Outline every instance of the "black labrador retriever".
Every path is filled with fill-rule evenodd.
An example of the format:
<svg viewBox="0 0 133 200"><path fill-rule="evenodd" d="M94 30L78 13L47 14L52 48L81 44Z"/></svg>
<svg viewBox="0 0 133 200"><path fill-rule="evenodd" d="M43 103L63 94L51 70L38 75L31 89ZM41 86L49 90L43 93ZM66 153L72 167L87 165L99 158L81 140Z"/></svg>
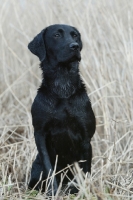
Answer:
<svg viewBox="0 0 133 200"><path fill-rule="evenodd" d="M45 182L43 183L47 176L52 174L55 165L56 155L58 155L57 170L55 171L60 171L68 165L81 160L86 160L86 162L82 162L80 165L84 172L91 172L92 149L90 141L95 131L95 118L90 101L87 95L85 87L79 75L79 62L81 58L80 52L82 48L82 43L79 31L74 27L67 25L56 24L48 27L41 31L28 45L29 50L34 54L39 57L41 64L40 64L43 74L42 84L38 90L37 95L33 103L31 111L32 115L34 130L35 141L38 149L38 154L32 166L30 183L28 187L31 188L35 187L38 191L41 187L44 192L45 188ZM60 181L60 174L55 176L53 183L54 192L56 192ZM74 177L70 171L66 175L71 179ZM65 178L62 184L67 184L69 180ZM49 184L49 190L52 190L52 184ZM38 182L42 171L42 177L39 183ZM71 189L71 193L74 193L76 190Z"/></svg>

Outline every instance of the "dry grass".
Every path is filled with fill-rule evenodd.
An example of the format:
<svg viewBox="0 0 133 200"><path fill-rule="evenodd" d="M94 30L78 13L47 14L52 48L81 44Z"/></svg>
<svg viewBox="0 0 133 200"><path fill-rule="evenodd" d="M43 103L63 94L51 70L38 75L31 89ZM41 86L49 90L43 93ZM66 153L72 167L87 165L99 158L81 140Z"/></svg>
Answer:
<svg viewBox="0 0 133 200"><path fill-rule="evenodd" d="M62 1L42 0L6 0L4 1L0 0L0 100L0 109L1 113L0 118L0 199L45 199L40 193L36 195L34 191L30 193L25 192L29 178L31 166L36 154L36 148L33 135L33 129L31 121L30 108L41 80L41 72L38 66L39 62L37 58L30 53L27 48L28 42L42 29L50 24L59 23L69 24L77 27L81 32L84 45L80 67L82 76L86 84L87 88L97 120L97 130L92 140L93 152L92 175L88 178L79 173L78 181L80 190L79 196L66 196L64 199L106 199L110 200L117 199L133 199L133 174L132 170L133 166L133 22L133 1L115 0L110 1L106 0L76 0L72 1L66 0ZM63 199L61 196L56 199Z"/></svg>

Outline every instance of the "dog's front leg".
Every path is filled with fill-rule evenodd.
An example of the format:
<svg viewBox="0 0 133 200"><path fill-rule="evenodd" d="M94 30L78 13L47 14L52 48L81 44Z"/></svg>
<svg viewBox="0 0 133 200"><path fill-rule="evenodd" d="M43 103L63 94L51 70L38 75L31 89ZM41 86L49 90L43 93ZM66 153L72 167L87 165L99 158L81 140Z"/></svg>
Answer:
<svg viewBox="0 0 133 200"><path fill-rule="evenodd" d="M82 159L86 161L81 164L81 165L85 174L88 172L92 173L91 172L91 167L92 153L92 147L90 142L85 142L83 146L83 152L84 152L82 156Z"/></svg>
<svg viewBox="0 0 133 200"><path fill-rule="evenodd" d="M43 171L42 180L46 179L49 173L50 177L51 176L53 172L52 166L50 160L48 152L46 146L46 138L44 132L43 133L40 129L40 131L35 131L34 136L35 136L35 140L37 147L40 157L40 158L42 162L43 167ZM56 193L58 187L57 184L56 179L54 176L53 187L54 193ZM52 183L50 183L50 185L48 189L49 190L50 190L49 194L53 193L52 192Z"/></svg>

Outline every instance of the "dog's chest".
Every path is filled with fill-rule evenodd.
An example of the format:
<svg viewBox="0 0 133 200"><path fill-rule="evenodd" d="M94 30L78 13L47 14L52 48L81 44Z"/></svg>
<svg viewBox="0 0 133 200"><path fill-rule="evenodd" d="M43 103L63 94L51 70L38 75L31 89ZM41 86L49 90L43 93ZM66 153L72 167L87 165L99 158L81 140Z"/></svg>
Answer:
<svg viewBox="0 0 133 200"><path fill-rule="evenodd" d="M70 101L66 99L63 99L58 101L53 109L51 119L49 122L50 126L48 124L49 130L47 130L47 135L50 140L56 144L57 143L64 143L65 140L70 146L70 144L76 146L74 145L79 145L85 135L85 127L84 123L81 122L86 120L81 120L86 116L85 105L84 106L83 102L81 106L79 100L78 102ZM61 145L57 144L57 147Z"/></svg>
<svg viewBox="0 0 133 200"><path fill-rule="evenodd" d="M59 122L61 126L61 124L63 124L63 128L71 128L80 123L81 123L82 119L86 114L85 107L85 103L82 102L82 104L79 100L77 101L70 101L67 99L62 99L58 101L57 102L54 108L53 109L53 113L52 120L57 123Z"/></svg>
<svg viewBox="0 0 133 200"><path fill-rule="evenodd" d="M80 160L82 153L84 150L84 143L90 141L95 124L92 119L93 119L93 115L90 102L88 97L85 93L81 95L78 95L78 94L71 98L67 99L59 99L50 103L49 104L46 109L45 116L47 116L47 121L44 126L43 130L46 135L46 143L47 147L51 160L55 160L55 156L58 155L60 159L63 159L62 163L72 163L73 161Z"/></svg>

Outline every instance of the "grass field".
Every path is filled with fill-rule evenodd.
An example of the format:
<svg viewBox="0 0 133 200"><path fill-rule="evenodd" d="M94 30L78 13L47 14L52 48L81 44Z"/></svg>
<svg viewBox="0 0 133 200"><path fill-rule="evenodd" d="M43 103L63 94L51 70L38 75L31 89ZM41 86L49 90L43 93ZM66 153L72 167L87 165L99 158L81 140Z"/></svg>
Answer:
<svg viewBox="0 0 133 200"><path fill-rule="evenodd" d="M122 199L133 199L133 0L128 1L122 0L75 0L71 1L67 0L62 1L60 0L6 0L4 1L0 0L0 199L40 199L45 199L45 194L36 193L35 191L29 192L26 191L32 163L35 157L37 152L35 144L30 111L31 106L41 81L41 72L38 58L31 54L27 48L29 41L46 26L56 23L70 24L78 28L82 36L83 43L82 60L80 64L80 71L87 88L88 94L91 100L96 117L97 123L97 130L92 140L93 152L92 172L91 176L79 173L78 180L79 194L74 196L66 196L52 197L52 199L82 199L99 200L105 199L109 200ZM75 166L74 171L79 169Z"/></svg>

